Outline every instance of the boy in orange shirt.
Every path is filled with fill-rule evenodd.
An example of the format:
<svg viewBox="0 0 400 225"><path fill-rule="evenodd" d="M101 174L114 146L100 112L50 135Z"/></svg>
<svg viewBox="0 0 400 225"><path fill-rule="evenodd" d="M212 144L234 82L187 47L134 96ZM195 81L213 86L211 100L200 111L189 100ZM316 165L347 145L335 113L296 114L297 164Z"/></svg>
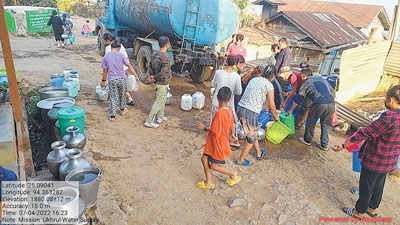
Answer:
<svg viewBox="0 0 400 225"><path fill-rule="evenodd" d="M212 181L211 169L230 176L226 182L231 187L241 181L241 177L237 175L237 171L232 171L224 166L226 157L232 156L229 140L234 133L232 110L228 107L228 103L231 99L232 92L229 87L223 86L218 92L217 98L219 103L219 107L215 114L210 127L207 127L198 121L197 128L202 130L209 131L206 141L204 152L201 158L206 178L206 180L197 183L196 186L202 189L213 189L215 186Z"/></svg>

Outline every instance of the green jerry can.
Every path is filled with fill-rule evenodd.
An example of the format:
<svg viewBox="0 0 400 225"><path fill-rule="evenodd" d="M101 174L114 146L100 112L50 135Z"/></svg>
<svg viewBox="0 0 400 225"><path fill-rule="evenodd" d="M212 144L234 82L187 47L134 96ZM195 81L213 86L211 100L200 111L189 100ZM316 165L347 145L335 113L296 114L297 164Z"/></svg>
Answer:
<svg viewBox="0 0 400 225"><path fill-rule="evenodd" d="M280 119L280 121L290 129L290 133L288 134L292 135L295 134L295 119L293 114L289 114L286 112L284 112L279 115Z"/></svg>

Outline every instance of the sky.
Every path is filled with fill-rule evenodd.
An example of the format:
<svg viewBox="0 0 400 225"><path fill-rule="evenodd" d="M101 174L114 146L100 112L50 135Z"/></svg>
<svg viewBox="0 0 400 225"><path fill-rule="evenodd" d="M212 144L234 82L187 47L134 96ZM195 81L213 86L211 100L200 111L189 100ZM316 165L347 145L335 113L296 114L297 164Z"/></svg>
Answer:
<svg viewBox="0 0 400 225"><path fill-rule="evenodd" d="M379 5L383 5L389 17L389 20L391 20L393 12L394 12L394 6L398 4L399 0L328 0L331 1L337 2L352 3L360 4ZM321 1L328 1L326 0L318 0Z"/></svg>
<svg viewBox="0 0 400 225"><path fill-rule="evenodd" d="M398 4L399 0L317 0L320 1L327 1L336 2L353 3L362 4L379 5L383 5L389 17L389 20L391 20L394 9L394 6ZM252 2L256 0L251 0ZM258 11L256 8L256 12Z"/></svg>

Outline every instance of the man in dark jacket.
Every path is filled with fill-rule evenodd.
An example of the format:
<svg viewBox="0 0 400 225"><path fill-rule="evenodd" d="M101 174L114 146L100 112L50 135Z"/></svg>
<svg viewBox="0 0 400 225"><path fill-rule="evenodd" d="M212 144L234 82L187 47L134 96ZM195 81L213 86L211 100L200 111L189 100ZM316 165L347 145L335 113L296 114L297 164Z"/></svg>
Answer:
<svg viewBox="0 0 400 225"><path fill-rule="evenodd" d="M58 15L57 11L53 9L52 14L48 22L45 27L52 25L53 30L55 37L56 43L57 41L57 46L60 47L60 46L64 48L64 39L60 36L65 32L66 28L65 25L63 21Z"/></svg>
<svg viewBox="0 0 400 225"><path fill-rule="evenodd" d="M159 51L154 52L151 58L149 69L150 75L148 81L154 83L154 87L156 90L156 98L153 104L144 126L151 128L157 128L162 123L168 119L164 114L166 100L170 81L172 77L172 73L169 59L166 53L170 46L170 42L169 38L165 36L161 36L158 41L160 47Z"/></svg>
<svg viewBox="0 0 400 225"><path fill-rule="evenodd" d="M326 151L328 150L329 136L329 132L331 127L332 117L335 110L335 102L334 98L335 94L335 91L325 78L317 77L313 77L311 73L308 73L306 79L302 84L298 92L298 97L302 97L312 102L309 110L304 136L298 140L306 145L310 145L313 138L315 128L318 118L320 118L321 130L321 134L320 141L317 145L320 149ZM296 98L294 104L299 104L298 100L301 98Z"/></svg>

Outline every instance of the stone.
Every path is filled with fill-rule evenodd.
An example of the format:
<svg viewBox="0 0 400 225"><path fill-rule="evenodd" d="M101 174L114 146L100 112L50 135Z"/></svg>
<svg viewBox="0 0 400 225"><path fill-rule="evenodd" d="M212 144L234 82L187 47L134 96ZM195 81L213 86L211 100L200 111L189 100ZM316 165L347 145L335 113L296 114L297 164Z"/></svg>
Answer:
<svg viewBox="0 0 400 225"><path fill-rule="evenodd" d="M287 220L287 216L284 214L280 214L278 218L279 225L280 224L282 224Z"/></svg>
<svg viewBox="0 0 400 225"><path fill-rule="evenodd" d="M284 225L296 225L296 223L294 222L290 222L292 221L288 222Z"/></svg>
<svg viewBox="0 0 400 225"><path fill-rule="evenodd" d="M274 183L273 185L273 189L276 191L280 191L281 189L281 185L278 183Z"/></svg>
<svg viewBox="0 0 400 225"><path fill-rule="evenodd" d="M249 209L251 207L251 203L248 201L242 198L236 197L228 201L228 204L230 208L232 208L236 207L241 206L247 209Z"/></svg>
<svg viewBox="0 0 400 225"><path fill-rule="evenodd" d="M256 222L254 220L250 219L249 221L249 225L256 225Z"/></svg>
<svg viewBox="0 0 400 225"><path fill-rule="evenodd" d="M265 203L264 203L260 209L260 211L266 211L270 208L269 204Z"/></svg>

